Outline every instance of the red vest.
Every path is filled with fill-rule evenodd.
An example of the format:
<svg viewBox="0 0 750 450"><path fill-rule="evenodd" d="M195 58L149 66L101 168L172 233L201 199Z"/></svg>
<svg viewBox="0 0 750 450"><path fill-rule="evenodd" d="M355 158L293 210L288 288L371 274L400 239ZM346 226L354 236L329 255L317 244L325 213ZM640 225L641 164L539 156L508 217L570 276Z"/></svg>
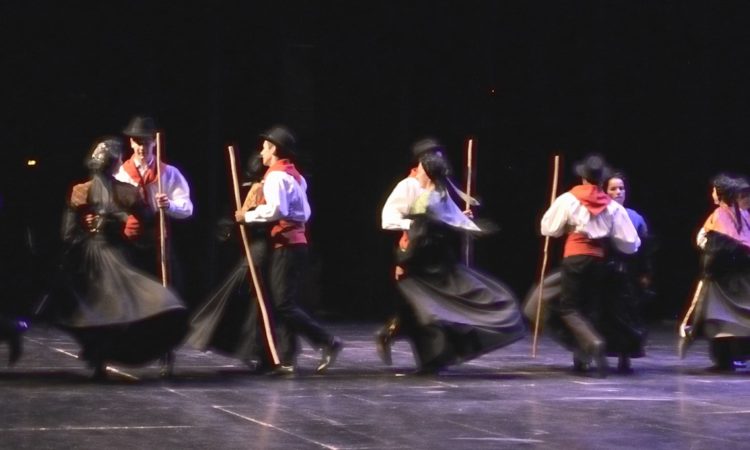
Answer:
<svg viewBox="0 0 750 450"><path fill-rule="evenodd" d="M290 245L307 244L307 240L305 223L281 219L271 224L270 237L273 248L285 247ZM264 179L271 171L282 171L294 177L297 182L301 183L302 177L293 164L289 160L283 159L278 161L267 169ZM265 203L265 199L262 199L261 203Z"/></svg>

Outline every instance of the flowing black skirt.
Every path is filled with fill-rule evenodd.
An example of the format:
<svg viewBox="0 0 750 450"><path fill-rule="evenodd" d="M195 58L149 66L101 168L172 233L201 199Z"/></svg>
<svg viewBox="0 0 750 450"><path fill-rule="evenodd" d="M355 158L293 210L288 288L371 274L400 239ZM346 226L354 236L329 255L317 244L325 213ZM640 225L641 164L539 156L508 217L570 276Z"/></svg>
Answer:
<svg viewBox="0 0 750 450"><path fill-rule="evenodd" d="M83 359L96 363L109 361L127 364L142 364L158 358L179 344L187 331L187 311L179 297L173 292L149 276L133 268L118 249L108 243L100 236L93 236L84 240L68 253L55 286L41 312L43 318L72 334L81 345Z"/></svg>
<svg viewBox="0 0 750 450"><path fill-rule="evenodd" d="M271 361L264 332L263 319L260 313L256 292L250 278L246 257L244 255L229 272L224 280L212 291L190 319L190 330L186 342L193 347L202 351L210 350L245 361L253 360L263 363ZM253 262L267 302L269 297L265 277L268 260L268 246L265 229L261 227L246 227L250 240L250 249Z"/></svg>
<svg viewBox="0 0 750 450"><path fill-rule="evenodd" d="M411 330L405 330L412 340L417 357L421 366L444 366L463 362L508 345L522 338L526 332L517 301L509 288L494 279L461 265L456 265L454 270L440 275L411 275L398 282L399 289L414 315L414 323Z"/></svg>
<svg viewBox="0 0 750 450"><path fill-rule="evenodd" d="M249 281L248 267L245 260L241 260L196 312L192 315L187 343L198 350L204 351L211 350L243 360L266 360L265 342L262 333L263 329L254 288Z"/></svg>

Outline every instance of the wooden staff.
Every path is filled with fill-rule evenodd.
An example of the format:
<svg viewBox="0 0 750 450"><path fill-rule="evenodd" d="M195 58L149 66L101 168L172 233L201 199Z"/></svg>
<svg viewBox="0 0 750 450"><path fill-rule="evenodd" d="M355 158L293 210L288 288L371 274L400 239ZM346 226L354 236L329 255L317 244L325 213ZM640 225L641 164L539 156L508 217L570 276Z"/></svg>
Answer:
<svg viewBox="0 0 750 450"><path fill-rule="evenodd" d="M702 278L698 283L692 299L691 304L682 321L679 327L679 338L677 348L677 352L680 359L683 359L686 355L687 350L692 343L694 336L694 329L687 330L689 329L688 323L691 317L697 309L700 302L702 290L703 290L704 284Z"/></svg>
<svg viewBox="0 0 750 450"><path fill-rule="evenodd" d="M467 144L466 189L467 198L465 204L465 210L470 210L471 202L473 175L473 139L469 139ZM466 266L469 266L471 262L472 250L472 243L471 239L468 235L464 237L463 247L464 255L464 262Z"/></svg>
<svg viewBox="0 0 750 450"><path fill-rule="evenodd" d="M548 251L550 239L549 235L545 237L542 262L540 277L540 281L538 287L539 292L536 310L532 349L532 358L536 358L537 347L543 297L544 281L548 259ZM554 161L553 178L550 201L550 205L553 203L557 195L557 191L559 168L559 155L554 155Z"/></svg>
<svg viewBox="0 0 750 450"><path fill-rule="evenodd" d="M700 299L703 286L703 278L698 283L688 310L685 315L679 327L679 337L684 338L688 337L686 329L689 321L698 304Z"/></svg>
<svg viewBox="0 0 750 450"><path fill-rule="evenodd" d="M258 303L261 313L265 333L274 365L278 365L280 362L276 348L265 300L260 282L252 258L250 247L250 242L244 225L239 223L239 226L251 280L256 293ZM234 147L229 145L228 150L230 161L235 200L236 208L238 210L242 209L236 163Z"/></svg>
<svg viewBox="0 0 750 450"><path fill-rule="evenodd" d="M167 287L167 265L166 242L166 221L164 208L159 207L159 228L160 250L160 257L162 280L163 286ZM161 132L156 132L156 162L157 180L158 192L162 194L161 162Z"/></svg>

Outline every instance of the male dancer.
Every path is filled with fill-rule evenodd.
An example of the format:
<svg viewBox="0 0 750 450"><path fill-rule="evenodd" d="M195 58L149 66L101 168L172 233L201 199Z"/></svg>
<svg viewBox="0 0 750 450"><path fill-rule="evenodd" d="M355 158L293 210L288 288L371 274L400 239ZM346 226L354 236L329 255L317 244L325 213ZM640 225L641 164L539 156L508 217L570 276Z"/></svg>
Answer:
<svg viewBox="0 0 750 450"><path fill-rule="evenodd" d="M311 213L306 192L307 186L305 178L296 169L291 159L295 151L296 141L292 133L283 126L275 126L259 136L263 139L261 154L263 165L268 167L263 182L263 202L251 211L236 211L235 218L239 223L267 223L271 225L269 240L272 248L268 276L275 317L279 323L276 329L280 346L280 364L274 372L280 375L293 375L295 371L295 361L298 351L297 335L302 335L323 352L316 372L323 372L332 365L343 347L343 343L325 330L299 306L301 283L304 279L308 244L305 227Z"/></svg>
<svg viewBox="0 0 750 450"><path fill-rule="evenodd" d="M130 146L133 151L131 158L124 162L114 177L118 180L136 186L144 199L154 212L162 209L168 217L175 219L187 219L193 214L193 204L190 197L190 188L183 174L174 166L161 162L162 193L158 191L157 169L154 152L156 147L156 127L154 119L150 117L135 116L123 132L128 137ZM157 249L152 239L151 230L143 230L140 224L132 220L127 223L126 233L130 237L136 237L141 245L142 251L137 258L136 264L145 271L160 276L158 264Z"/></svg>
<svg viewBox="0 0 750 450"><path fill-rule="evenodd" d="M405 249L408 243L407 233L412 221L406 217L409 213L413 203L422 192L420 184L416 177L417 168L420 157L428 153L445 154L445 149L435 138L424 138L412 144L412 152L415 163L408 176L401 180L394 188L388 197L382 210L381 219L382 229L402 231L398 248ZM400 312L388 320L385 325L376 332L375 337L376 349L383 362L388 365L392 364L391 351L391 344L399 333L405 311L399 308ZM397 264L394 275L396 280L400 279L404 272Z"/></svg>
<svg viewBox="0 0 750 450"><path fill-rule="evenodd" d="M623 206L613 200L599 187L605 170L605 161L600 155L590 155L575 167L575 173L581 177L581 183L557 198L543 216L541 223L541 233L546 236L557 237L567 234L561 266L562 278L562 289L560 301L556 306L562 321L574 336L581 351L594 360L600 377L606 377L608 368L605 351L605 342L586 317L583 309L596 311L602 299L604 269L605 241L606 237L620 251L627 254L636 253L640 244L640 239Z"/></svg>
<svg viewBox="0 0 750 450"><path fill-rule="evenodd" d="M184 176L176 167L156 160L154 153L156 146L156 124L153 118L144 116L134 116L123 132L128 139L133 152L131 158L124 162L115 176L117 180L138 187L142 197L154 212L163 210L166 216L173 219L187 219L193 214L193 204L190 197L190 188ZM125 233L134 244L132 248L133 258L132 263L137 267L160 278L165 276L179 293L182 289L180 271L175 268L176 262L172 256L171 246L167 245L165 258L170 262L167 274L161 274L161 268L159 264L159 247L155 241L159 239L157 230L144 230L142 225L132 215L126 224ZM163 359L162 375L167 376L172 374L174 355L170 352ZM162 191L159 192L156 163L160 164Z"/></svg>

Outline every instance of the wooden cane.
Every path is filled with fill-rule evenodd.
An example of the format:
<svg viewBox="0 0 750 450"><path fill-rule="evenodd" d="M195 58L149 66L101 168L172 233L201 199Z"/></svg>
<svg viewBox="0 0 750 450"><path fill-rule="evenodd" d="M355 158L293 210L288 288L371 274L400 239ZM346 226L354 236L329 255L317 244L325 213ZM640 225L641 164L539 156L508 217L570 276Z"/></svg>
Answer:
<svg viewBox="0 0 750 450"><path fill-rule="evenodd" d="M536 357L542 305L543 297L544 281L548 259L548 253L550 238L549 236L545 236L542 263L540 276L538 301L536 309L534 331L532 349L532 358ZM554 161L553 178L550 201L550 205L553 203L557 195L557 191L559 168L559 155L554 155Z"/></svg>
<svg viewBox="0 0 750 450"><path fill-rule="evenodd" d="M158 207L159 217L159 228L160 250L160 257L162 281L163 286L167 287L167 266L166 243L166 221L164 208ZM161 155L162 151L161 140L161 132L156 132L156 162L157 180L158 192L162 194L161 162Z"/></svg>
<svg viewBox="0 0 750 450"><path fill-rule="evenodd" d="M465 210L470 210L471 205L470 201L471 201L473 178L473 139L469 139L467 144L466 181L466 190L467 198L465 204ZM472 253L472 242L470 236L465 236L463 244L464 262L467 267L470 266Z"/></svg>
<svg viewBox="0 0 750 450"><path fill-rule="evenodd" d="M683 338L687 337L686 327L692 315L695 310L700 298L703 287L703 278L698 283L695 291L690 305L679 327L679 337Z"/></svg>
<svg viewBox="0 0 750 450"><path fill-rule="evenodd" d="M250 242L244 225L239 223L239 226L251 280L255 291L262 318L265 333L274 366L280 363L271 327L265 299L255 266L253 262L250 247ZM234 192L236 208L238 210L242 208L234 147L229 145L228 149Z"/></svg>

